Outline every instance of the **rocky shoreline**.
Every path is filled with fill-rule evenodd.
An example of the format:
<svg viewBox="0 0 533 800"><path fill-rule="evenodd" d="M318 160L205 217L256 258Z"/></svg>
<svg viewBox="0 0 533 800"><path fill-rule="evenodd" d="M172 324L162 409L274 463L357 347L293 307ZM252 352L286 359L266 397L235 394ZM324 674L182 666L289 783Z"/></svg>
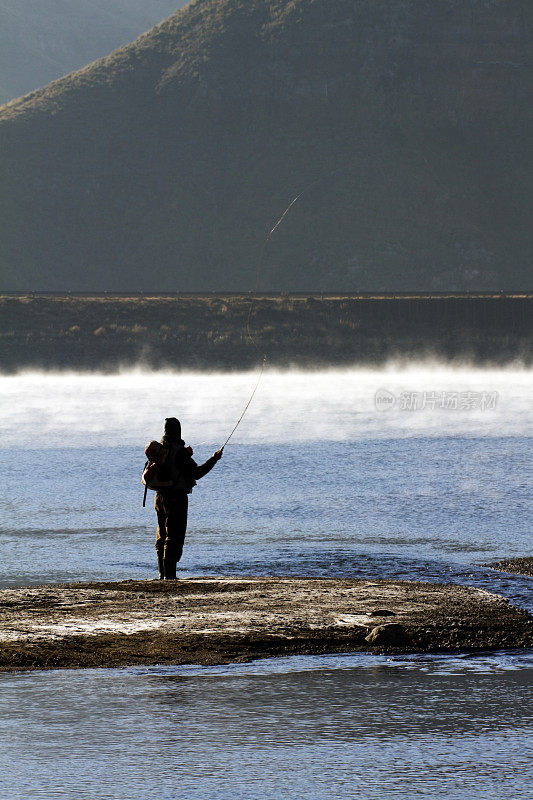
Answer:
<svg viewBox="0 0 533 800"><path fill-rule="evenodd" d="M522 557L518 558L504 559L500 561L485 565L493 569L501 571L533 577L533 557Z"/></svg>
<svg viewBox="0 0 533 800"><path fill-rule="evenodd" d="M190 578L174 582L128 581L109 583L82 583L8 589L0 592L0 671L70 668L92 668L158 664L216 664L287 655L344 652L414 653L419 652L452 652L533 647L533 618L501 597L477 588L404 581L261 577Z"/></svg>

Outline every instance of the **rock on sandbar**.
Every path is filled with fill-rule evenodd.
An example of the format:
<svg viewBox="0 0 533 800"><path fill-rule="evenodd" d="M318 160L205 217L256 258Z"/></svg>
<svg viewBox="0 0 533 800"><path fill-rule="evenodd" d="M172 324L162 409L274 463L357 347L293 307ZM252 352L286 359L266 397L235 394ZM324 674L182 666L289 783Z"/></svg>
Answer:
<svg viewBox="0 0 533 800"><path fill-rule="evenodd" d="M512 607L506 599L472 587L401 581L263 577L181 579L174 582L146 581L63 584L0 591L0 670L96 667L111 667L145 664L224 663L282 655L359 651L376 652L431 652L533 647L533 618L526 612Z"/></svg>

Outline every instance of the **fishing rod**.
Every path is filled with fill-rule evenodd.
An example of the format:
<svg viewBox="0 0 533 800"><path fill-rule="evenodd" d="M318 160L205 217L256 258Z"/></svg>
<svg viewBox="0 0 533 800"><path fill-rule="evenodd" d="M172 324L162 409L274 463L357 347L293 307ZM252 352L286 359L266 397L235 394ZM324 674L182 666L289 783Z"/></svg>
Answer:
<svg viewBox="0 0 533 800"><path fill-rule="evenodd" d="M267 355L257 343L251 329L251 317L257 296L261 272L264 253L268 243L277 229L281 224L296 202L315 185L323 180L323 177L315 180L307 186L291 200L275 224L268 232L262 244L257 264L255 284L252 297L248 311L246 325L246 332L248 339L257 351L262 357L262 362L260 372L254 388L241 414L229 435L220 449L223 450L230 440L244 417L260 384L264 371L267 360Z"/></svg>

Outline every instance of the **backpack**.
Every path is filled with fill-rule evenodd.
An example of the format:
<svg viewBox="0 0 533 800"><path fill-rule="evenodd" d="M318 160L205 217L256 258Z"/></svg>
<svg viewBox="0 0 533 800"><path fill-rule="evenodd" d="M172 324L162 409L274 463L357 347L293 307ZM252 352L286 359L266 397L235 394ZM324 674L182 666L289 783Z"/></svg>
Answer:
<svg viewBox="0 0 533 800"><path fill-rule="evenodd" d="M146 498L148 489L158 492L163 488L171 488L174 484L174 479L170 476L159 476L159 464L147 460L144 466L141 481L144 485L143 508L146 504Z"/></svg>
<svg viewBox="0 0 533 800"><path fill-rule="evenodd" d="M178 467L176 463L176 457L179 451L184 446L172 443L168 447L168 454L166 460L161 465L148 461L145 462L141 480L144 486L143 507L146 505L146 498L148 489L155 491L160 491L165 488L173 488L190 493L196 482L192 477Z"/></svg>

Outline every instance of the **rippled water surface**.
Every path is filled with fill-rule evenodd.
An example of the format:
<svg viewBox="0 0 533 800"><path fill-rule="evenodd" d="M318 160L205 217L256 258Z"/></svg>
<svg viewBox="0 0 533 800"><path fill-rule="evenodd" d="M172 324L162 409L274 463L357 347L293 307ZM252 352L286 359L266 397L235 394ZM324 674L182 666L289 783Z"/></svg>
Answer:
<svg viewBox="0 0 533 800"><path fill-rule="evenodd" d="M531 796L531 653L498 653L483 656L395 659L359 655L282 659L232 667L42 672L0 676L0 797L6 800L41 798L253 798L410 797L523 798ZM532 509L530 475L533 373L519 368L487 371L426 364L317 372L267 372L253 404L218 466L194 490L181 574L285 574L414 578L484 586L533 611L531 579L492 571L482 565L500 557L530 555ZM82 579L154 578L154 508L142 508L141 472L145 442L160 436L163 417L175 414L182 419L184 435L201 462L226 438L254 386L256 375L149 374L138 371L112 376L29 374L0 378L0 446L5 466L0 519L0 587ZM376 408L377 391L394 396L393 408ZM424 407L408 410L406 398L425 395ZM450 399L451 407L437 408L433 398Z"/></svg>
<svg viewBox="0 0 533 800"><path fill-rule="evenodd" d="M518 654L496 657L387 660L383 657L356 656L291 659L222 668L177 668L43 673L3 676L1 713L4 760L9 758L10 774L1 792L5 800L31 798L199 798L331 798L465 797L474 798L531 797L531 686L533 659Z"/></svg>

